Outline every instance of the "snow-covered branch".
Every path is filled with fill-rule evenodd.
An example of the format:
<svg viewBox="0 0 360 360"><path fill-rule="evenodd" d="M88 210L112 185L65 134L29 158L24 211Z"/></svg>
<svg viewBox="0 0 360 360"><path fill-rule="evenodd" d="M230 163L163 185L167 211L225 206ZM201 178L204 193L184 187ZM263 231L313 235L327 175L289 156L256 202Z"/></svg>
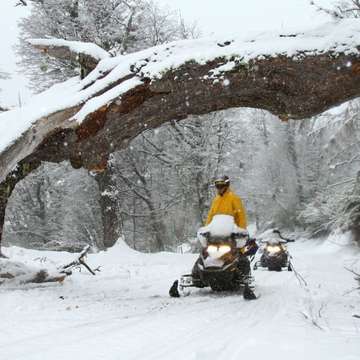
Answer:
<svg viewBox="0 0 360 360"><path fill-rule="evenodd" d="M87 75L94 69L95 69L100 60L110 57L109 53L94 43L88 43L77 41L71 41L59 39L29 39L28 42L34 47L42 51L47 55L60 59L78 62L81 67L81 78L83 78Z"/></svg>

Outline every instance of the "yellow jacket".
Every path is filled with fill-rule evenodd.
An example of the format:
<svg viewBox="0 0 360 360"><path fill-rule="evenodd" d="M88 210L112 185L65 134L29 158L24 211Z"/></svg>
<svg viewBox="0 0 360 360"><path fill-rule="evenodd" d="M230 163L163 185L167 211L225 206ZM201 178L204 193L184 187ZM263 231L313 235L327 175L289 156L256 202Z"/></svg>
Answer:
<svg viewBox="0 0 360 360"><path fill-rule="evenodd" d="M245 209L240 198L234 193L228 189L223 195L217 195L214 199L208 214L206 225L210 223L215 215L220 215L220 214L233 216L236 224L238 226L245 229L247 228L247 218Z"/></svg>

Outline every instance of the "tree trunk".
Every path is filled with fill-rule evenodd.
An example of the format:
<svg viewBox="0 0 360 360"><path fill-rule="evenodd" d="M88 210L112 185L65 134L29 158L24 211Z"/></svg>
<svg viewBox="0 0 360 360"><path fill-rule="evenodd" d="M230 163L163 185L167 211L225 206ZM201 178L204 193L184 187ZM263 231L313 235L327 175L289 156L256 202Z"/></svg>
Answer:
<svg viewBox="0 0 360 360"><path fill-rule="evenodd" d="M349 213L350 222L349 226L354 240L355 241L359 244L360 244L360 170L357 174L356 181L353 189L352 196L353 194L353 199L347 206L347 210L350 214Z"/></svg>
<svg viewBox="0 0 360 360"><path fill-rule="evenodd" d="M116 186L113 179L113 175L112 166L108 166L106 170L96 175L95 179L98 185L100 193L100 202L101 214L103 226L103 243L106 248L112 247L121 236L122 234L122 229L120 215L118 209L116 198L114 193Z"/></svg>
<svg viewBox="0 0 360 360"><path fill-rule="evenodd" d="M157 214L154 204L153 204L149 202L147 204L150 212L151 226L153 228L155 241L155 250L158 251L164 251L165 249L165 245L166 241L165 234L166 236L165 226L161 218L161 214Z"/></svg>
<svg viewBox="0 0 360 360"><path fill-rule="evenodd" d="M296 178L296 190L298 202L298 209L300 209L302 204L305 202L304 190L303 189L300 172L297 153L296 149L295 138L296 133L295 135L296 130L292 123L290 122L289 121L287 128L288 142L287 140L288 147L288 151L291 162L295 170Z"/></svg>
<svg viewBox="0 0 360 360"><path fill-rule="evenodd" d="M40 161L36 161L30 162L23 161L12 171L11 171L4 182L0 183L0 257L4 257L1 251L1 243L3 235L5 218L6 208L8 200L12 193L17 183L26 177L29 173L33 171L39 167L41 163Z"/></svg>

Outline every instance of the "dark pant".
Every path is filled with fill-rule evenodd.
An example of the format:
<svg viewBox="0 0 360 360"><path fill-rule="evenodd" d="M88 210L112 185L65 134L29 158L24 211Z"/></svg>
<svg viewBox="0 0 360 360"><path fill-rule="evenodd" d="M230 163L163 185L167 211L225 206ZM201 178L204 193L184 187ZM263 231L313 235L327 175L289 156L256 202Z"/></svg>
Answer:
<svg viewBox="0 0 360 360"><path fill-rule="evenodd" d="M251 271L250 262L247 256L241 255L239 258L238 263L238 267L242 275L250 275Z"/></svg>
<svg viewBox="0 0 360 360"><path fill-rule="evenodd" d="M193 278L196 279L200 279L199 268L198 269L198 264L200 261L200 256L196 261L192 269L192 273L191 273Z"/></svg>

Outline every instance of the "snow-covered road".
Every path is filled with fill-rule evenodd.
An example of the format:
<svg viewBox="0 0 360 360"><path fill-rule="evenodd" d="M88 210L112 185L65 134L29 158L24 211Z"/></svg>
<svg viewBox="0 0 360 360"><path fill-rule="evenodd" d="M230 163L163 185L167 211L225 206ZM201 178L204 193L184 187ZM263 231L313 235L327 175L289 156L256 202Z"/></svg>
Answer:
<svg viewBox="0 0 360 360"><path fill-rule="evenodd" d="M351 266L359 257L359 252L355 248L339 246L327 241L301 241L290 246L296 268L306 280L307 286L301 284L291 272L272 273L261 270L255 272L257 290L262 296L256 301L246 302L239 293L217 294L205 289L192 291L191 295L180 299L169 298L168 289L174 279L182 273L189 271L196 256L164 253L151 255L134 252L121 243L106 252L89 256L88 262L94 266L102 265L102 272L95 277L84 272L77 273L63 284L31 285L22 288L9 286L0 288L0 360L56 360L60 359L115 360L147 359L196 360L282 359L360 360L360 319L352 316L360 313L360 292L346 293L356 286L352 274L345 270L344 266ZM65 253L40 252L11 248L5 251L15 259L33 264L35 258L40 267L39 256L46 257L45 266L51 266L71 260L75 256Z"/></svg>

